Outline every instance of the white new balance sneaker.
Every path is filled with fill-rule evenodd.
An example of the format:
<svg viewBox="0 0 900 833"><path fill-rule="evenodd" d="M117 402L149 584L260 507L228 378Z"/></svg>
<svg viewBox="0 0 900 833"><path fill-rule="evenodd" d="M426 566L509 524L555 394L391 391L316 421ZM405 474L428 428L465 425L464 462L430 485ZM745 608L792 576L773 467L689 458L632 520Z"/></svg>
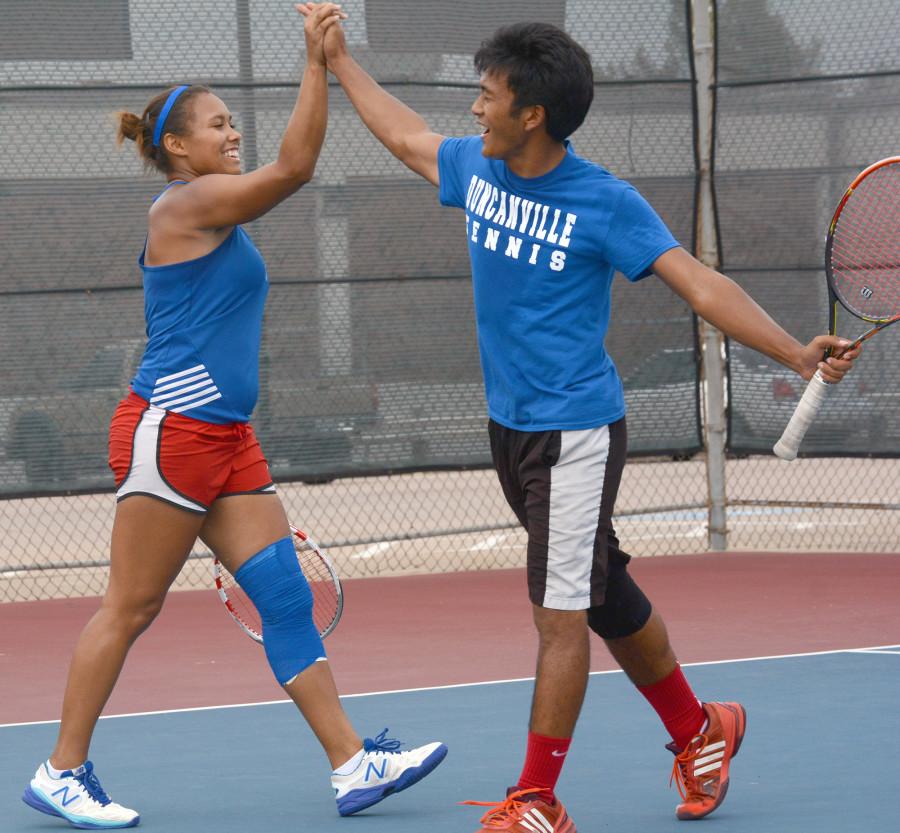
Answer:
<svg viewBox="0 0 900 833"><path fill-rule="evenodd" d="M363 759L352 773L345 775L332 774L331 782L336 794L337 807L341 816L348 816L374 805L391 794L399 792L418 782L438 766L447 754L447 748L443 743L435 742L407 751L400 751L400 741L386 738L386 729L374 739L365 738Z"/></svg>
<svg viewBox="0 0 900 833"><path fill-rule="evenodd" d="M45 764L41 764L22 797L25 803L42 813L63 818L77 829L109 829L133 827L139 825L140 817L136 811L124 807L111 801L93 771L93 763L87 761L75 770L65 770L58 779L51 776Z"/></svg>

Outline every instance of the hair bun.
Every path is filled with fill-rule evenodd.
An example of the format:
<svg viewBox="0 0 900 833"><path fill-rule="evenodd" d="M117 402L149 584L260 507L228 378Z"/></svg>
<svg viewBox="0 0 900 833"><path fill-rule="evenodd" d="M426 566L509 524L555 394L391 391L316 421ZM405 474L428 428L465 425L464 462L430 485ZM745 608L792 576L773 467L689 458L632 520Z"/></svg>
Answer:
<svg viewBox="0 0 900 833"><path fill-rule="evenodd" d="M138 141L138 138L142 136L144 130L144 126L140 117L135 114L128 111L121 111L116 114L118 122L117 141L120 145L126 139L133 141Z"/></svg>

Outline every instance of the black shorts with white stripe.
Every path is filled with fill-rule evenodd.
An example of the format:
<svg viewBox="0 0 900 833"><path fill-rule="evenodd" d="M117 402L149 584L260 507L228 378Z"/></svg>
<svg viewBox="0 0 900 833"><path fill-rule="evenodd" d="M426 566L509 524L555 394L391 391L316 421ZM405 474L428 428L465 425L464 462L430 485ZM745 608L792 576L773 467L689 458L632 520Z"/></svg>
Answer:
<svg viewBox="0 0 900 833"><path fill-rule="evenodd" d="M627 439L625 418L612 424L583 430L517 431L490 420L489 429L493 462L507 501L528 533L527 566L529 593L532 602L542 607L563 610L584 610L604 605L610 569L620 572L631 558L619 549L611 520L626 455Z"/></svg>

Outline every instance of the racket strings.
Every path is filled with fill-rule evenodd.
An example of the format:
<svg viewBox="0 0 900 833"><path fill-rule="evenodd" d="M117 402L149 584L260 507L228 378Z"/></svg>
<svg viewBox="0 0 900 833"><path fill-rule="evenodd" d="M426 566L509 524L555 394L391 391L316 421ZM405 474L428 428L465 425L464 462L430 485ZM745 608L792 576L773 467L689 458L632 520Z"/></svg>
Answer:
<svg viewBox="0 0 900 833"><path fill-rule="evenodd" d="M226 603L234 616L258 639L262 640L262 626L260 618L255 606L231 574L219 562L218 569L218 582L227 599Z"/></svg>
<svg viewBox="0 0 900 833"><path fill-rule="evenodd" d="M874 321L883 321L893 318L900 309L900 163L891 163L878 168L859 182L844 204L834 228L831 252L831 273L834 290L849 309L861 317Z"/></svg>
<svg viewBox="0 0 900 833"><path fill-rule="evenodd" d="M324 554L307 538L301 538L295 534L293 540L299 563L310 588L313 599L312 619L320 634L325 634L332 629L342 607L338 584ZM219 561L217 567L217 585L224 594L224 600L233 616L259 641L263 639L261 619L254 604L235 579Z"/></svg>
<svg viewBox="0 0 900 833"><path fill-rule="evenodd" d="M338 607L338 590L334 581L333 575L319 550L310 543L309 539L301 541L295 537L295 543L299 560L304 574L310 586L314 600L313 609L313 621L321 634L331 625Z"/></svg>

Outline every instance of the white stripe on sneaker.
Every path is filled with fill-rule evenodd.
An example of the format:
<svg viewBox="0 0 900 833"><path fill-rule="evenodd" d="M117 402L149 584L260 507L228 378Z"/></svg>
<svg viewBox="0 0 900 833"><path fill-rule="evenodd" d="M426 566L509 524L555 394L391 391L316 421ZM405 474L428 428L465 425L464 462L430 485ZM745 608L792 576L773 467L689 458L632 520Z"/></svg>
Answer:
<svg viewBox="0 0 900 833"><path fill-rule="evenodd" d="M537 809L533 808L526 814L525 818L530 817L537 822L539 829L542 833L553 833L553 826Z"/></svg>
<svg viewBox="0 0 900 833"><path fill-rule="evenodd" d="M695 777L712 771L720 769L722 764L721 759L715 763L700 767L695 767L693 773Z"/></svg>
<svg viewBox="0 0 900 833"><path fill-rule="evenodd" d="M694 759L694 765L695 771L699 768L713 761L721 761L725 754L725 743L721 742L702 748Z"/></svg>
<svg viewBox="0 0 900 833"><path fill-rule="evenodd" d="M725 753L726 742L723 740L708 745L699 750L693 761L692 772L693 776L696 777L721 768Z"/></svg>
<svg viewBox="0 0 900 833"><path fill-rule="evenodd" d="M529 819L527 815L521 817L519 821L522 827L524 827L534 833L546 833L545 828L539 826L534 822Z"/></svg>

